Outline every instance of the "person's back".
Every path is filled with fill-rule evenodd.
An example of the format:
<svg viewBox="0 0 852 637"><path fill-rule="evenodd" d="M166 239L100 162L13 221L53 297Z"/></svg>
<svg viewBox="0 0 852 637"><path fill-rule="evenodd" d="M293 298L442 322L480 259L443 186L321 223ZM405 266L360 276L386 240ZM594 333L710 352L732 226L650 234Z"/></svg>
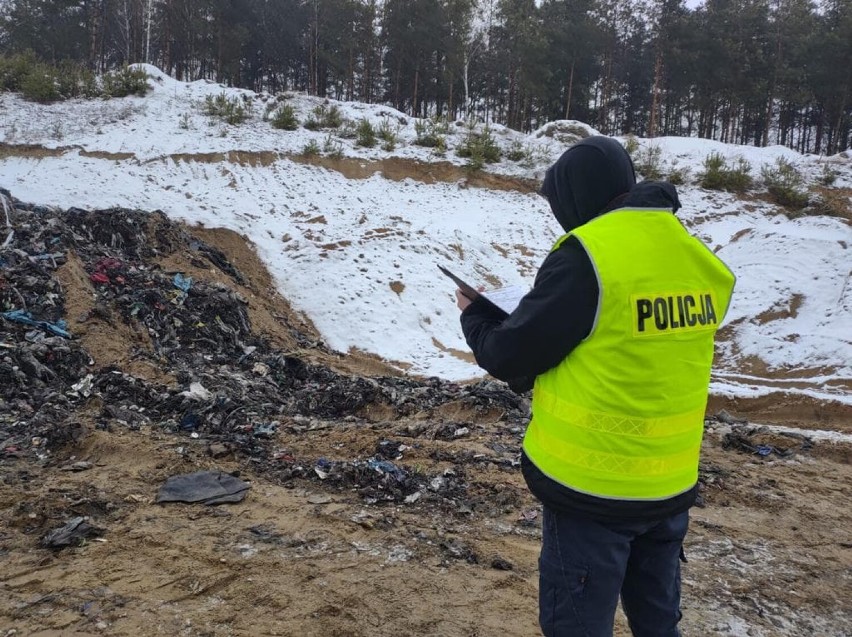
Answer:
<svg viewBox="0 0 852 637"><path fill-rule="evenodd" d="M524 389L534 376L532 419L525 438L522 465L529 487L544 505L543 545L540 566L540 622L545 635L610 635L619 592L634 635L677 635L679 613L679 555L694 494L715 333L729 303L734 277L719 259L687 233L672 213L680 206L673 186L648 182L634 186L632 166L621 145L607 138L591 138L571 148L548 172L542 191L567 233L556 244L540 270L534 288L508 320L502 321L476 303L464 309L462 327L478 362L492 374Z"/></svg>
<svg viewBox="0 0 852 637"><path fill-rule="evenodd" d="M579 238L595 269L600 287L597 316L591 333L560 364L537 377L533 397L533 417L524 440L524 452L541 471L571 489L608 499L664 500L690 490L697 482L697 466L713 349L713 335L728 306L733 277L723 264L685 231L669 210L622 208L596 218L572 232Z"/></svg>

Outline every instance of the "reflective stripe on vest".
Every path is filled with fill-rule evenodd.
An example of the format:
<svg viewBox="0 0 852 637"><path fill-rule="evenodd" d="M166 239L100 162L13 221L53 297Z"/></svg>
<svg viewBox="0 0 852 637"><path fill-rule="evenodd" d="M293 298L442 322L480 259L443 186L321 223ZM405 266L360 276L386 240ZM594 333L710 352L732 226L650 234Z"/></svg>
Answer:
<svg viewBox="0 0 852 637"><path fill-rule="evenodd" d="M604 214L558 240L554 249L570 236L576 236L587 251L596 273L600 290L597 316L591 334L556 367L537 377L533 393L532 418L523 442L526 455L544 474L572 489L604 498L661 500L685 492L697 482L698 462L714 346L714 335L727 310L734 282L733 273L699 241L688 234L671 211L623 209Z"/></svg>

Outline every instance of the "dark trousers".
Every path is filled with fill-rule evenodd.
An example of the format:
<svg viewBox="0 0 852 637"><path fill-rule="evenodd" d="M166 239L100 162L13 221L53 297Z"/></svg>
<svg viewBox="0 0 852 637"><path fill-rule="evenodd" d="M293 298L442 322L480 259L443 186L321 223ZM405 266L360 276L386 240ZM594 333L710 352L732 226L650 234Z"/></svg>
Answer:
<svg viewBox="0 0 852 637"><path fill-rule="evenodd" d="M680 554L688 523L687 511L658 522L634 523L600 523L544 508L543 541L540 559L539 622L545 637L611 637L619 594L634 637L679 637L678 623L680 619Z"/></svg>

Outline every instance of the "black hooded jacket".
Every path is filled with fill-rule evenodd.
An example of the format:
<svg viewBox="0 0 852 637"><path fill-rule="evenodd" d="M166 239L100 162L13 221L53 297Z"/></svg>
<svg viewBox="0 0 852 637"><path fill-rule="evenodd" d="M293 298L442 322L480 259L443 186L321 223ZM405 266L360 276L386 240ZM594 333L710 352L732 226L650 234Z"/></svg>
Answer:
<svg viewBox="0 0 852 637"><path fill-rule="evenodd" d="M473 301L461 315L463 333L479 365L493 376L507 382L515 391L522 392L531 389L536 376L559 364L590 332L595 318L599 289L592 263L580 242L573 236L546 257L536 276L534 286L508 318L494 313L483 301ZM677 210L680 206L676 190L671 184L659 182L636 183L631 159L617 141L603 137L592 137L570 148L546 173L541 192L547 198L558 221L567 232L601 214L619 208L652 208ZM601 520L656 520L687 510L694 503L695 493L691 491L668 500L651 502L624 501L599 498L576 492L547 478L522 453L522 470L531 492L547 506Z"/></svg>
<svg viewBox="0 0 852 637"><path fill-rule="evenodd" d="M584 224L604 211L614 209L617 198L628 193L635 184L635 172L629 155L617 141L607 137L595 136L586 139L572 146L547 170L540 193L547 198L555 217L566 232Z"/></svg>

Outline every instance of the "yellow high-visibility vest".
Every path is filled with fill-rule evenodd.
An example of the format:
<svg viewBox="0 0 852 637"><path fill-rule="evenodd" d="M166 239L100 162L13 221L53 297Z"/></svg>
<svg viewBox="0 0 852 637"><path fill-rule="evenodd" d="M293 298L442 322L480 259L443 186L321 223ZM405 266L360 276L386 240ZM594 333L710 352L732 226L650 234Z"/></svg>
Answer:
<svg viewBox="0 0 852 637"><path fill-rule="evenodd" d="M698 240L692 237L668 209L618 209L596 218L557 240L554 251L570 236L576 236L587 252L597 275L600 292L595 322L590 335L557 366L537 377L533 391L532 417L522 445L528 457L546 476L572 489L603 498L635 500L661 500L683 493L695 485L714 347L714 335L728 309L735 278L726 265Z"/></svg>

